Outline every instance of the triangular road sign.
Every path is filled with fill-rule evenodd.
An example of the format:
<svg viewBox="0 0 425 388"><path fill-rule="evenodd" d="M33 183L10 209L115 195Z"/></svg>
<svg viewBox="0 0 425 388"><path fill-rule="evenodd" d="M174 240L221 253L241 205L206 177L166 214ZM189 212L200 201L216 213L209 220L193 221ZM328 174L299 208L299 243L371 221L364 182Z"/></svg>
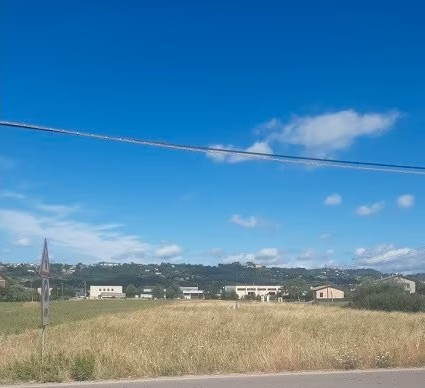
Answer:
<svg viewBox="0 0 425 388"><path fill-rule="evenodd" d="M40 270L39 273L42 278L48 278L50 275L49 264L49 260L47 244L47 240L45 239L44 239L44 243L43 252L41 260Z"/></svg>

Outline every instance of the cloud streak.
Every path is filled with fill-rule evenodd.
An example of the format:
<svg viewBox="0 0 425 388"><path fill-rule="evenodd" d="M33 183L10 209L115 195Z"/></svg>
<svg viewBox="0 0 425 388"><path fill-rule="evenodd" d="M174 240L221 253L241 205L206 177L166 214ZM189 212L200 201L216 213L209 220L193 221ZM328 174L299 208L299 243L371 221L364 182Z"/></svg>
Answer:
<svg viewBox="0 0 425 388"><path fill-rule="evenodd" d="M425 266L425 250L421 249L417 250L409 247L397 247L392 244L381 244L371 248L366 248L360 247L355 250L353 260L356 266L373 268L385 272L417 272L422 271Z"/></svg>
<svg viewBox="0 0 425 388"><path fill-rule="evenodd" d="M385 202L384 201L380 201L369 205L363 205L359 206L356 210L356 214L359 216L369 216L374 215L382 211L385 206Z"/></svg>
<svg viewBox="0 0 425 388"><path fill-rule="evenodd" d="M241 151L268 154L272 154L273 150L267 142L255 142L254 144L244 149L236 147L232 145L225 146L222 144L214 144L209 147L225 150L224 149L236 151L236 150ZM230 155L218 152L211 152L207 153L207 157L217 162L228 163L238 163L255 159L253 156L249 157L245 157L240 155Z"/></svg>
<svg viewBox="0 0 425 388"><path fill-rule="evenodd" d="M182 252L182 248L175 244L160 246L142 241L138 236L122 233L120 224L96 224L75 220L79 207L75 205L70 206L62 205L38 204L33 211L9 209L0 209L0 229L12 237L11 244L20 247L28 247L30 243L47 237L54 247L73 259L90 260L103 260L107 259L122 260L142 260L155 257L164 259L173 258Z"/></svg>
<svg viewBox="0 0 425 388"><path fill-rule="evenodd" d="M258 224L258 220L255 216L251 216L244 218L240 215L238 214L234 214L230 217L229 221L230 223L246 228L254 228L259 225Z"/></svg>

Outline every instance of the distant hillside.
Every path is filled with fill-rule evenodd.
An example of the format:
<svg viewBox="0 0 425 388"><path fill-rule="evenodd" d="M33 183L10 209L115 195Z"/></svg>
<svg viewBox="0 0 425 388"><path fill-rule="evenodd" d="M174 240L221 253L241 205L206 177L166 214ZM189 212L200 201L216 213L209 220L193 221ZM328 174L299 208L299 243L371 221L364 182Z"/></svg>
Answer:
<svg viewBox="0 0 425 388"><path fill-rule="evenodd" d="M239 263L221 264L214 266L183 264L172 264L168 263L143 265L134 263L128 264L101 263L94 265L85 265L81 263L74 265L70 265L54 263L51 267L53 287L60 285L69 288L81 288L85 285L100 285L109 284L126 286L132 284L141 287L159 285L167 286L174 283L183 286L197 285L203 288L213 285L218 288L230 284L261 284L280 285L296 278L301 278L310 285L317 285L327 283L343 286L358 284L363 278L370 278L375 279L383 276L381 272L371 269L343 269L329 268L307 269L303 268L257 267L253 265L243 265ZM36 266L29 264L12 265L3 264L0 268L0 272L9 277L27 285L32 282L34 287L40 285Z"/></svg>

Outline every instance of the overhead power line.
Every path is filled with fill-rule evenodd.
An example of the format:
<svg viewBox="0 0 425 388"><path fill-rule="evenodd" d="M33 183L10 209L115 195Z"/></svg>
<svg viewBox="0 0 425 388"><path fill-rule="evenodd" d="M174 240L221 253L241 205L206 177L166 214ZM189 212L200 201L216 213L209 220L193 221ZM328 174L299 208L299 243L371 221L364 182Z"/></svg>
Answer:
<svg viewBox="0 0 425 388"><path fill-rule="evenodd" d="M225 157L234 157L244 159L269 160L284 163L288 163L315 166L361 170L385 172L404 174L425 175L425 166L402 165L383 163L364 162L332 159L319 158L277 154L272 154L248 151L191 145L141 139L135 138L116 136L112 136L86 132L71 130L48 127L33 124L5 121L0 120L0 125L12 128L18 128L63 135L83 137L116 142L129 143L162 148L204 153L214 155L222 155Z"/></svg>

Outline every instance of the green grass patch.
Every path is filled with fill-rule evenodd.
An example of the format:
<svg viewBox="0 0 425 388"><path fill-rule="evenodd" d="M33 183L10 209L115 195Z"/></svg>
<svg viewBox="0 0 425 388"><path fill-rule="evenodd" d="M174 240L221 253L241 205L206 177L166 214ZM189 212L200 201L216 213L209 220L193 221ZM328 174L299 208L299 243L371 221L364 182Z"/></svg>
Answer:
<svg viewBox="0 0 425 388"><path fill-rule="evenodd" d="M51 325L55 325L88 319L105 314L130 312L153 307L166 302L164 301L147 301L127 299L128 300L91 300L69 301L52 301L50 305L50 319ZM0 302L0 334L18 334L28 330L40 328L40 302Z"/></svg>

